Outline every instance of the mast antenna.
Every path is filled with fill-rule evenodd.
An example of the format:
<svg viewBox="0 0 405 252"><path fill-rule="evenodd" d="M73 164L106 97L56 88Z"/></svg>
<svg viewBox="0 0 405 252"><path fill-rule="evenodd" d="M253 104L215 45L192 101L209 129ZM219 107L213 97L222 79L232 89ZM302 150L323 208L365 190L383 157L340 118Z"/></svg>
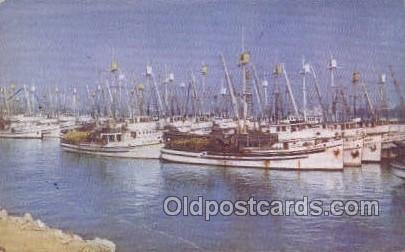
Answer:
<svg viewBox="0 0 405 252"><path fill-rule="evenodd" d="M241 48L243 53L245 50L245 36L244 32L245 34L244 26L242 26L242 30L241 45L242 47Z"/></svg>

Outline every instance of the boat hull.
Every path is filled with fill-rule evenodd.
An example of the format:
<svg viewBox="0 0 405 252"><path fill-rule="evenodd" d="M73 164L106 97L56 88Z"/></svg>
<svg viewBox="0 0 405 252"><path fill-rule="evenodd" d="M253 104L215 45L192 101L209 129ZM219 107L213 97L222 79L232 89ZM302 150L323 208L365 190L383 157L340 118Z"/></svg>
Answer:
<svg viewBox="0 0 405 252"><path fill-rule="evenodd" d="M348 138L350 139L345 139L343 145L344 152L343 157L344 166L355 167L361 166L362 158L363 143L363 139L361 138Z"/></svg>
<svg viewBox="0 0 405 252"><path fill-rule="evenodd" d="M398 156L394 149L395 147L395 145L393 144L383 144L382 146L381 157L382 159L391 160L395 159Z"/></svg>
<svg viewBox="0 0 405 252"><path fill-rule="evenodd" d="M104 147L88 145L75 145L71 144L61 143L62 148L64 151L77 153L88 154L92 155L109 157L128 158L151 159L159 159L160 155L160 150L163 145L161 144L156 144L144 145L125 147Z"/></svg>
<svg viewBox="0 0 405 252"><path fill-rule="evenodd" d="M30 132L0 132L0 138L19 139L42 139L43 137L42 131L40 130L36 131Z"/></svg>
<svg viewBox="0 0 405 252"><path fill-rule="evenodd" d="M403 179L405 179L405 165L404 165L396 162L392 162L394 163L391 163L391 170L394 175Z"/></svg>
<svg viewBox="0 0 405 252"><path fill-rule="evenodd" d="M292 154L262 156L241 156L219 155L210 155L205 152L192 152L172 150L163 148L161 151L161 159L165 161L181 163L194 164L211 165L229 167L237 167L258 168L271 169L294 170L343 170L343 145L336 145L338 146L328 147L321 151L305 154Z"/></svg>
<svg viewBox="0 0 405 252"><path fill-rule="evenodd" d="M367 162L380 162L381 160L382 144L382 140L381 135L371 135L373 136L368 136L364 138L363 144L362 161Z"/></svg>

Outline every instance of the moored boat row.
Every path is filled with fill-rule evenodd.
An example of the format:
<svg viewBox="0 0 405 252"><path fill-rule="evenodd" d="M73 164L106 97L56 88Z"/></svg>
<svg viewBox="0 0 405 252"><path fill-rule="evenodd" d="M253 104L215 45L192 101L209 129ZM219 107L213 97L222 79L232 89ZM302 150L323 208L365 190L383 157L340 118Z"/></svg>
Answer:
<svg viewBox="0 0 405 252"><path fill-rule="evenodd" d="M195 164L206 164L230 167L251 167L271 169L326 170L340 170L346 167L358 167L364 162L379 162L383 159L392 159L398 156L398 142L405 140L405 126L400 115L398 120L388 117L386 105L375 107L358 71L352 74L352 96L345 94L343 88L333 82L337 66L336 59L331 58L328 65L331 76L331 91L326 102L321 92L314 66L303 59L300 75L302 79L302 107L298 107L292 84L283 63L276 64L272 76L274 80L273 91L273 101L269 102L268 92L269 84L264 78L260 79L248 51L242 51L238 66L242 72L241 88L234 84L224 56L219 55L224 72L226 87L221 84L219 96L215 95L213 100L207 96L204 81L208 73L208 65L203 65L201 71L201 89L196 78L191 72L188 86L182 82L179 87L169 88L169 84L174 82L174 73L165 74L161 84L151 66L147 64L144 75L146 84L140 83L129 88L125 75L118 66L117 60L113 57L110 69L105 72L105 79L93 91L86 85L87 97L79 109L79 90L74 86L71 98L63 97L64 105L61 106L62 95L59 89L49 93L48 101L43 101L38 98L35 87L2 89L1 98L4 103L4 114L0 114L0 138L33 138L40 139L48 137L61 138L61 146L65 151L111 157L140 158L160 158L165 161ZM309 106L308 86L312 82L317 105ZM24 104L19 104L15 98L20 94L24 94ZM380 78L381 91L387 81L384 73ZM391 76L398 91L399 86L390 67ZM405 104L401 103L399 111L405 110ZM384 98L381 103L388 102Z"/></svg>

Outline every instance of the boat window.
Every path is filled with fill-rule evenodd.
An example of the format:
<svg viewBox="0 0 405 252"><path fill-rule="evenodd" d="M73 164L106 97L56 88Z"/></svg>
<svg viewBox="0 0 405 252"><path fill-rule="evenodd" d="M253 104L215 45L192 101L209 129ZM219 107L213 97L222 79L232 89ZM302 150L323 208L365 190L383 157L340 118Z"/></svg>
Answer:
<svg viewBox="0 0 405 252"><path fill-rule="evenodd" d="M131 132L131 136L132 138L136 138L137 135L136 132Z"/></svg>
<svg viewBox="0 0 405 252"><path fill-rule="evenodd" d="M114 135L109 135L109 141L113 141L111 142L115 141Z"/></svg>

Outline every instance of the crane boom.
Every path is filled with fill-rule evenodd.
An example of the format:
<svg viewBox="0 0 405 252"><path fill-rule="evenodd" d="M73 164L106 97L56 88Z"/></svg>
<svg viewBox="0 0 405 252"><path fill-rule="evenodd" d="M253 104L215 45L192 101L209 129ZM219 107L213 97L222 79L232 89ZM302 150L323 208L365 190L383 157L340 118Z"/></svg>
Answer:
<svg viewBox="0 0 405 252"><path fill-rule="evenodd" d="M320 105L322 110L323 120L326 121L327 119L327 108L325 108L325 106L322 100L322 97L320 91L319 84L318 80L317 75L312 65L310 66L313 77L314 78L315 88Z"/></svg>
<svg viewBox="0 0 405 252"><path fill-rule="evenodd" d="M191 73L191 92L192 90L191 97L192 99L193 113L195 117L198 114L200 114L200 108L198 102L198 97L196 87L196 81L195 77L193 73Z"/></svg>
<svg viewBox="0 0 405 252"><path fill-rule="evenodd" d="M222 64L224 68L225 76L228 87L230 93L232 106L236 119L239 120L239 111L237 102L236 97L234 92L234 88L231 80L225 60L224 56L222 54L220 55L222 62Z"/></svg>
<svg viewBox="0 0 405 252"><path fill-rule="evenodd" d="M288 78L284 65L283 66L283 72L286 82L288 93L290 97L291 101L293 105L295 115L298 119L299 115L298 108L293 94L289 79Z"/></svg>
<svg viewBox="0 0 405 252"><path fill-rule="evenodd" d="M254 88L257 99L258 105L259 105L260 115L263 116L263 110L264 112L263 103L262 97L259 92L259 79L257 73L256 68L253 64L252 66L254 77Z"/></svg>
<svg viewBox="0 0 405 252"><path fill-rule="evenodd" d="M362 82L361 85L363 89L364 94L367 102L368 107L373 118L374 118L375 114L374 113L374 109L370 99L368 91L364 82Z"/></svg>

